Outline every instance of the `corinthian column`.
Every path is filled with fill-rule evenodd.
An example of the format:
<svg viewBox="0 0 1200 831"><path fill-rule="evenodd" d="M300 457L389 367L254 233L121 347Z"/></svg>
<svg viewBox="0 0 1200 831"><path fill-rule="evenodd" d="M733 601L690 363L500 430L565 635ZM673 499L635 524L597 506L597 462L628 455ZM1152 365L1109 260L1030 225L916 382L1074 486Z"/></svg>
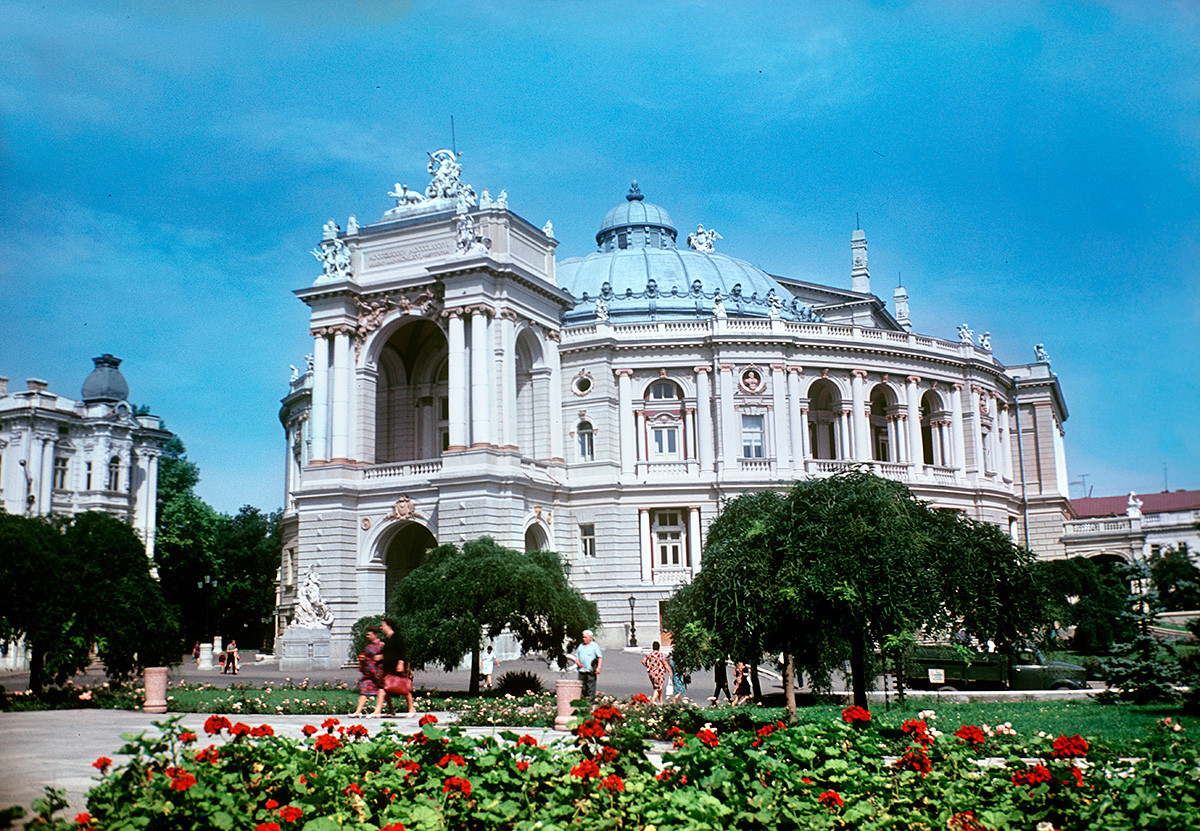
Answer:
<svg viewBox="0 0 1200 831"><path fill-rule="evenodd" d="M449 414L448 435L449 451L454 452L465 450L467 446L467 430L466 355L465 332L461 309L451 309L446 312L448 319L448 402Z"/></svg>
<svg viewBox="0 0 1200 831"><path fill-rule="evenodd" d="M696 374L698 423L697 430L697 449L700 471L709 471L713 470L714 454L714 440L712 410L712 393L710 379L711 366L702 365L693 367Z"/></svg>
<svg viewBox="0 0 1200 831"><path fill-rule="evenodd" d="M489 322L487 311L481 308L477 308L471 311L471 342L470 347L471 385L472 447L486 446L491 443L491 423L490 390L491 376L489 360L490 355Z"/></svg>
<svg viewBox="0 0 1200 831"><path fill-rule="evenodd" d="M314 358L312 388L312 460L328 460L328 424L329 340L322 331L314 336Z"/></svg>
<svg viewBox="0 0 1200 831"><path fill-rule="evenodd" d="M631 380L632 371L628 369L619 369L615 371L618 382L618 398L620 433L620 449L621 469L622 475L631 475L634 470L635 452L637 435L635 431L634 416L632 405Z"/></svg>
<svg viewBox="0 0 1200 831"><path fill-rule="evenodd" d="M918 386L919 376L908 376L906 390L906 404L909 450L909 459L915 467L920 468L924 460L923 446L921 432L919 394Z"/></svg>
<svg viewBox="0 0 1200 831"><path fill-rule="evenodd" d="M564 437L562 405L562 376L559 349L561 334L555 330L549 330L546 335L546 358L550 371L548 398L549 404L550 454L553 460L562 462L564 458Z"/></svg>
<svg viewBox="0 0 1200 831"><path fill-rule="evenodd" d="M965 465L965 435L962 404L961 397L963 388L962 384L956 383L950 396L952 408L953 460L952 465L960 472L964 471Z"/></svg>
<svg viewBox="0 0 1200 831"><path fill-rule="evenodd" d="M858 461L869 461L871 457L869 442L869 433L865 410L865 404L864 381L867 374L865 370L852 370L851 377L853 446L854 450L853 458Z"/></svg>
<svg viewBox="0 0 1200 831"><path fill-rule="evenodd" d="M332 373L333 378L332 423L332 440L331 455L333 459L344 460L349 458L350 373L351 368L350 349L350 340L348 334L343 330L334 334Z"/></svg>

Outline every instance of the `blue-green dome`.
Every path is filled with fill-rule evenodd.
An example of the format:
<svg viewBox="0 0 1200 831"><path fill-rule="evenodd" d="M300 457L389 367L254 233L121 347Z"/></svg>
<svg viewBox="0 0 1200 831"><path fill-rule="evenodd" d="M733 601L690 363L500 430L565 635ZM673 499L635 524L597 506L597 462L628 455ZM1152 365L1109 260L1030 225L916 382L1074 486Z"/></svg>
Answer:
<svg viewBox="0 0 1200 831"><path fill-rule="evenodd" d="M86 403L103 402L118 402L127 400L129 391L128 384L119 370L121 360L108 353L93 359L95 367L83 383L81 391L81 400Z"/></svg>
<svg viewBox="0 0 1200 831"><path fill-rule="evenodd" d="M596 237L600 250L582 258L565 259L556 265L557 283L574 297L577 303L563 315L564 325L590 322L606 315L613 323L674 319L711 319L721 308L730 317L770 317L773 306L781 319L799 321L819 320L810 307L799 303L777 280L749 263L715 251L675 248L676 232L665 210L644 200L635 182L625 203L609 210Z"/></svg>

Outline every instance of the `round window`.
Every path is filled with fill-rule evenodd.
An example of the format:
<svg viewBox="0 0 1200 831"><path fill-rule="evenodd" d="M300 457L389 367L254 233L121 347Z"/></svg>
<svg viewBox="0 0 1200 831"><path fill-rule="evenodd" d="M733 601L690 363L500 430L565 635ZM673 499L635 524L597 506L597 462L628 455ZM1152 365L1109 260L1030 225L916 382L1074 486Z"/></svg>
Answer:
<svg viewBox="0 0 1200 831"><path fill-rule="evenodd" d="M586 374L581 374L575 378L573 385L574 393L581 395L587 394L591 390L593 383L591 377Z"/></svg>

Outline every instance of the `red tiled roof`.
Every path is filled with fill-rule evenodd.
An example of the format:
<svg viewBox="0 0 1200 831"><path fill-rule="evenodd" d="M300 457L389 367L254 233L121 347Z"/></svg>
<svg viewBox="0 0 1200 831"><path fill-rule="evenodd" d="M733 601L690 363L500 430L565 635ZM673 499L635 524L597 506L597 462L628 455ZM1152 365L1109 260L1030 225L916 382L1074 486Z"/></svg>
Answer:
<svg viewBox="0 0 1200 831"><path fill-rule="evenodd" d="M1141 510L1143 514L1161 513L1194 510L1200 509L1200 490L1176 490L1178 491L1141 494L1136 495L1143 503ZM1071 504L1078 518L1084 518L1125 515L1128 504L1128 494L1118 496L1071 499Z"/></svg>

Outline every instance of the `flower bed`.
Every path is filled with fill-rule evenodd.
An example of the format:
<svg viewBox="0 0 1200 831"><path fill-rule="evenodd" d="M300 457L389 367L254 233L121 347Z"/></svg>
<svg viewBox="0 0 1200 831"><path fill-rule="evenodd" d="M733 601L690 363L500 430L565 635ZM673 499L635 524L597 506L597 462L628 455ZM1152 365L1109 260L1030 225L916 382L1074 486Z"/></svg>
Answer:
<svg viewBox="0 0 1200 831"><path fill-rule="evenodd" d="M673 727L672 746L652 763L642 721L627 715L646 706L604 704L582 713L572 737L547 745L513 731L475 738L426 716L415 733L401 733L388 724L372 734L364 724L343 725L334 717L306 727L302 741L280 737L270 728L211 715L202 737L182 729L176 720L161 723L162 736L136 738L120 751L131 758L117 765L105 757L96 761L101 779L88 796L88 813L58 828L200 828L315 831L340 827L360 829L519 829L579 825L590 829L777 828L949 829L955 831L990 829L1178 829L1192 826L1200 812L1200 757L1188 734L1167 718L1144 743L1146 757L1134 760L1111 757L1080 736L1020 735L1006 725L938 725L932 711L894 725L864 711L848 711L840 720L786 727L781 721L728 733L706 726L692 733Z"/></svg>

